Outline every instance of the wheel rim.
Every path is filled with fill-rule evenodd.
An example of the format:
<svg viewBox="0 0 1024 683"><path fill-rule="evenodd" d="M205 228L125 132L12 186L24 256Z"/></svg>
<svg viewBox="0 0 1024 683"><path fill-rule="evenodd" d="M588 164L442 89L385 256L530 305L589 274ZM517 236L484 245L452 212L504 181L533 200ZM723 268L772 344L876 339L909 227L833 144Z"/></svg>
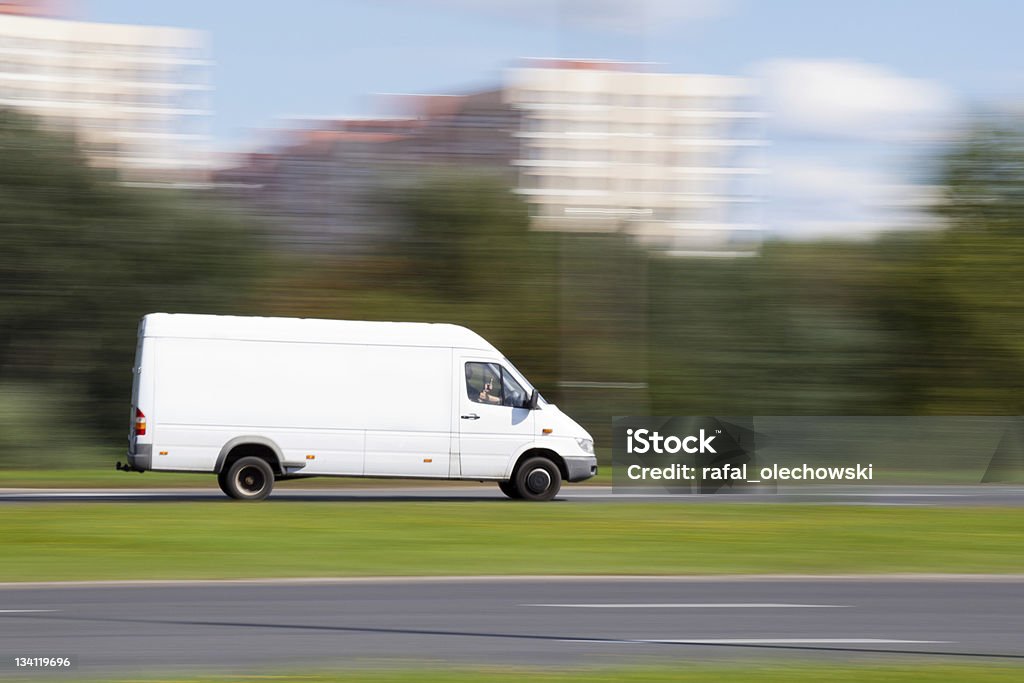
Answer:
<svg viewBox="0 0 1024 683"><path fill-rule="evenodd" d="M526 478L526 486L533 494L540 494L545 492L551 485L551 474L542 468L536 468L529 472Z"/></svg>
<svg viewBox="0 0 1024 683"><path fill-rule="evenodd" d="M263 472L260 468L253 466L249 466L239 470L236 476L236 486L238 491L245 496L254 496L260 494L264 489L266 485L266 478Z"/></svg>

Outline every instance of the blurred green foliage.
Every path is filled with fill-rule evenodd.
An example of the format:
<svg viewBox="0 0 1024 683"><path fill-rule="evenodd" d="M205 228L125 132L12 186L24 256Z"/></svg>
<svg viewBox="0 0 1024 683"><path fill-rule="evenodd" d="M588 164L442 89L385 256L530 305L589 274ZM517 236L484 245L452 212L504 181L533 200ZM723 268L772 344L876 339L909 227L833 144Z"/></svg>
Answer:
<svg viewBox="0 0 1024 683"><path fill-rule="evenodd" d="M109 173L86 166L70 137L40 130L34 120L0 109L0 382L4 383L4 405L20 402L10 383L33 386L34 402L21 405L24 420L8 411L2 420L8 445L13 424L37 426L29 448L6 448L0 451L0 462L8 463L61 449L61 435L80 429L105 444L119 447L126 437L128 410L125 387L130 387L135 328L141 315L156 310L226 312L240 309L263 255L256 239L245 223L215 209L205 200L172 192L132 188L117 184Z"/></svg>
<svg viewBox="0 0 1024 683"><path fill-rule="evenodd" d="M84 444L89 444L96 436L85 431L76 423L62 424L58 430L54 428L54 421L65 421L67 416L74 412L66 397L69 393L57 385L49 386L26 382L8 382L0 382L0 454L19 454L21 458L0 456L0 462L7 466L29 466L35 459L28 457L32 454L46 458L48 468L73 465L63 454L75 453L79 458L87 457L82 449Z"/></svg>
<svg viewBox="0 0 1024 683"><path fill-rule="evenodd" d="M0 112L0 386L4 387L0 428L30 424L24 413L47 412L40 444L57 428L81 430L116 456L123 443L137 318L157 310L384 320L446 321L467 325L491 340L543 391L605 441L613 414L824 415L1021 414L1024 377L1024 134L1013 128L978 129L941 159L936 171L943 193L930 230L894 233L874 241L768 242L759 257L732 259L672 258L644 251L623 234L559 234L530 231L525 205L508 189L507 179L475 169L435 169L402 178L377 196L403 229L403 237L372 251L301 253L265 241L258 226L267 223L281 237L288 226L227 211L214 201L215 194L124 187L105 172L86 167L70 138L41 131L26 118ZM10 435L0 435L0 465L28 455ZM13 387L31 387L34 403L20 404Z"/></svg>
<svg viewBox="0 0 1024 683"><path fill-rule="evenodd" d="M1017 415L1024 409L1021 392L1024 368L1024 148L1024 131L978 129L941 159L936 172L943 191L930 230L892 233L872 242L768 242L760 258L723 261L655 261L650 287L652 300L651 365L673 377L661 383L652 371L653 414L868 415Z"/></svg>

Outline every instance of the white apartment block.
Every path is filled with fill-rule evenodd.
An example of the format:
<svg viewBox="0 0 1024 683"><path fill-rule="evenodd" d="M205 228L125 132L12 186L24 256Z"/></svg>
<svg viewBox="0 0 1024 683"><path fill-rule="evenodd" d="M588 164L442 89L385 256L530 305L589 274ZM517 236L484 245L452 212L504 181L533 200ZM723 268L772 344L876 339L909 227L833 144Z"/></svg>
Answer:
<svg viewBox="0 0 1024 683"><path fill-rule="evenodd" d="M211 61L207 57L206 38L202 32L175 28L80 22L56 18L0 13L0 108L14 108L42 117L50 126L74 133L92 165L114 169L123 181L192 182L205 179L209 171L209 110Z"/></svg>
<svg viewBox="0 0 1024 683"><path fill-rule="evenodd" d="M535 228L565 231L619 231L631 234L643 242L682 254L735 255L754 253L760 244L758 201L764 171L761 114L754 109L755 85L747 79L725 76L658 73L643 65L593 61L536 60L507 72L504 94L507 105L519 111L520 158L513 162L519 171L519 192L529 204Z"/></svg>

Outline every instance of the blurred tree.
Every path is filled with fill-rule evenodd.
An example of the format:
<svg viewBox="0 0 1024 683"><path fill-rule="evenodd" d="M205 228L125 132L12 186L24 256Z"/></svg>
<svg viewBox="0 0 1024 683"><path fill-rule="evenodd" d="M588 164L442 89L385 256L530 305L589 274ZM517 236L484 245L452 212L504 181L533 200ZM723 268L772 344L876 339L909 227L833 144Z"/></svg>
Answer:
<svg viewBox="0 0 1024 683"><path fill-rule="evenodd" d="M262 270L257 237L240 221L215 208L205 199L168 190L143 190L118 184L112 173L88 167L70 136L42 130L32 118L0 109L0 288L0 380L60 385L65 402L76 409L44 417L47 424L75 422L100 431L105 439L120 439L126 429L127 404L136 328L141 315L155 310L233 312L241 309L252 276Z"/></svg>
<svg viewBox="0 0 1024 683"><path fill-rule="evenodd" d="M404 260L404 276L392 287L423 303L424 297L444 304L434 306L433 319L467 325L502 349L524 373L551 397L557 389L559 351L557 286L557 239L554 235L531 231L527 205L513 193L505 177L485 169L456 169L436 168L424 173L406 177L406 183L383 191L380 198L403 227L404 240L397 250ZM408 316L390 319L421 319L432 307L426 306Z"/></svg>
<svg viewBox="0 0 1024 683"><path fill-rule="evenodd" d="M940 179L943 189L942 201L936 206L936 212L948 222L954 234L972 233L989 235L1024 236L1024 123L996 125L980 125L948 153L940 170Z"/></svg>
<svg viewBox="0 0 1024 683"><path fill-rule="evenodd" d="M651 281L659 284L652 293L652 389L656 414L789 415L812 414L878 414L889 409L887 382L877 371L888 355L891 341L876 322L868 293L873 253L870 245L850 243L799 243L769 242L759 257L742 259L666 259L655 262Z"/></svg>
<svg viewBox="0 0 1024 683"><path fill-rule="evenodd" d="M407 238L402 242L401 251L411 262L418 288L426 287L446 297L469 299L487 298L540 274L530 259L540 239L529 233L529 218L526 205L513 194L507 182L492 173L436 169L433 173L413 177L413 182L389 191L386 200L404 228Z"/></svg>
<svg viewBox="0 0 1024 683"><path fill-rule="evenodd" d="M948 154L941 169L943 196L935 211L947 226L926 255L925 276L933 287L931 342L942 353L945 361L930 383L930 407L945 412L1016 414L1024 412L1024 289L1024 124L979 127Z"/></svg>
<svg viewBox="0 0 1024 683"><path fill-rule="evenodd" d="M1005 128L978 128L939 158L936 169L943 200L935 209L935 229L916 233L894 232L872 242L769 243L758 259L713 262L692 260L656 264L653 277L652 365L668 377L651 376L657 413L780 414L1019 414L1024 408L1020 387L1024 384L1024 131Z"/></svg>

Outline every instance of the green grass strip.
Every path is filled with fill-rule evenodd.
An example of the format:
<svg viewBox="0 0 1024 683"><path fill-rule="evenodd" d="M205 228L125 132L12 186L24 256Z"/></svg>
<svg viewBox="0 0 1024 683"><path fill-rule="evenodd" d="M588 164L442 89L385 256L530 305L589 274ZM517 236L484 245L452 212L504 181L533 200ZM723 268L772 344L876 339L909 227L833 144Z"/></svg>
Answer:
<svg viewBox="0 0 1024 683"><path fill-rule="evenodd" d="M385 575L848 573L866 572L1019 573L1024 565L1024 508L948 508L731 504L613 503L429 502L289 502L237 503L226 499L222 502L100 503L33 503L0 505L0 580L166 579Z"/></svg>

